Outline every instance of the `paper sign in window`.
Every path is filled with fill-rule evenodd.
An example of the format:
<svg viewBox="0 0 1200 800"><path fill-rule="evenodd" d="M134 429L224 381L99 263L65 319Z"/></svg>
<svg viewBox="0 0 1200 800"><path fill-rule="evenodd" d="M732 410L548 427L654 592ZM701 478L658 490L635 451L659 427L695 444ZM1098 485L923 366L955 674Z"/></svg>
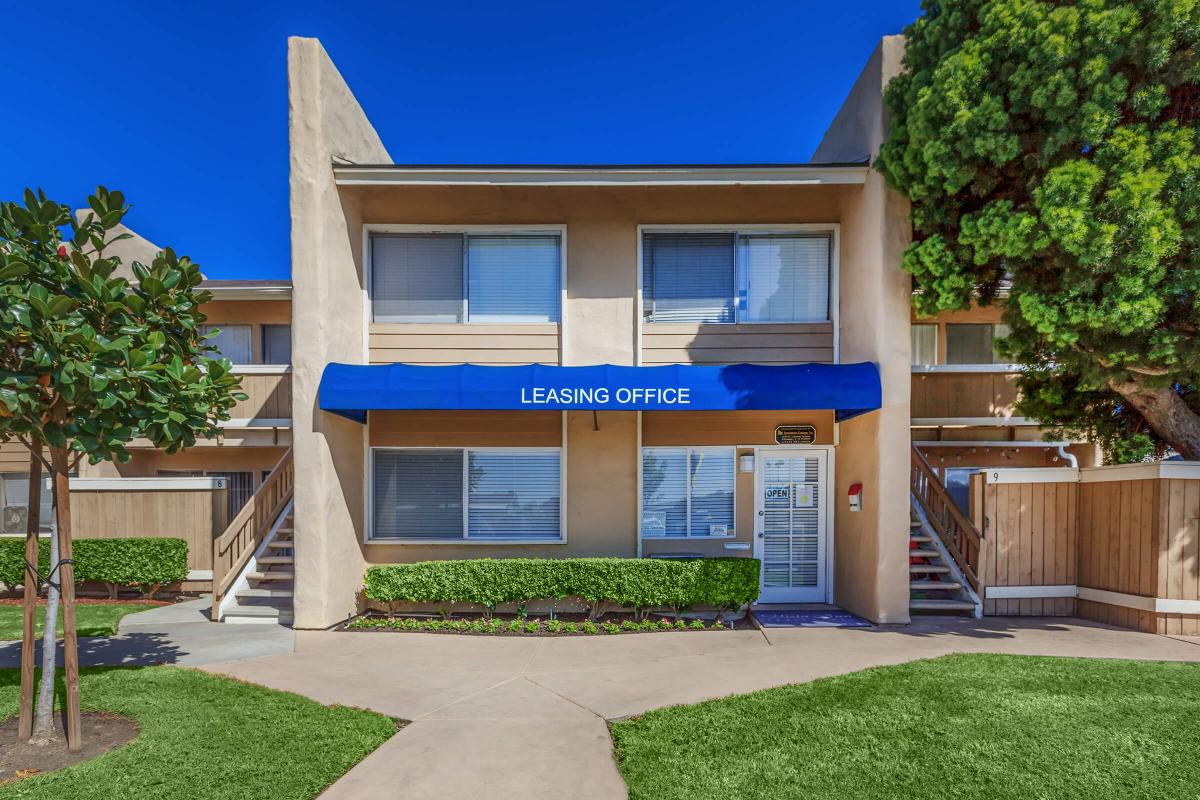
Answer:
<svg viewBox="0 0 1200 800"><path fill-rule="evenodd" d="M817 489L816 485L810 484L797 484L793 493L793 508L812 508L816 506Z"/></svg>

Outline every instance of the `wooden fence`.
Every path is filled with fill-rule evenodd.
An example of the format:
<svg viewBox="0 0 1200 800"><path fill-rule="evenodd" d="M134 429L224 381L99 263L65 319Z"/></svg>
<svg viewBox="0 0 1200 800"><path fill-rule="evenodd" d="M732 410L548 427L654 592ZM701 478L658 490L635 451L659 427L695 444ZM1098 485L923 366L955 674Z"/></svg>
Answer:
<svg viewBox="0 0 1200 800"><path fill-rule="evenodd" d="M1077 469L992 469L971 477L971 514L984 533L986 567L983 578L986 615L1077 615L1090 619L1163 634L1200 635L1200 464L1168 463Z"/></svg>
<svg viewBox="0 0 1200 800"><path fill-rule="evenodd" d="M227 527L227 481L223 478L72 478L71 483L71 503L73 539L170 537L186 539L188 546L189 569L192 573L191 580L205 581L211 578L213 537Z"/></svg>

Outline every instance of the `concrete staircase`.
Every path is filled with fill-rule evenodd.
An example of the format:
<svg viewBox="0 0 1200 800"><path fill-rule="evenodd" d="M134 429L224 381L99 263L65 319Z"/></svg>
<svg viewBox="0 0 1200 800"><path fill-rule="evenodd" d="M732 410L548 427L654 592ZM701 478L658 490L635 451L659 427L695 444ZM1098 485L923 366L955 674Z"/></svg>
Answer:
<svg viewBox="0 0 1200 800"><path fill-rule="evenodd" d="M978 612L977 603L944 550L936 540L933 530L924 522L914 506L910 515L909 549L910 563L910 612L915 615L944 614L975 616Z"/></svg>
<svg viewBox="0 0 1200 800"><path fill-rule="evenodd" d="M293 511L289 510L276 532L275 536L264 543L261 555L256 555L244 577L244 581L234 592L234 602L225 610L224 623L272 623L290 625L293 619L294 570L293 533Z"/></svg>

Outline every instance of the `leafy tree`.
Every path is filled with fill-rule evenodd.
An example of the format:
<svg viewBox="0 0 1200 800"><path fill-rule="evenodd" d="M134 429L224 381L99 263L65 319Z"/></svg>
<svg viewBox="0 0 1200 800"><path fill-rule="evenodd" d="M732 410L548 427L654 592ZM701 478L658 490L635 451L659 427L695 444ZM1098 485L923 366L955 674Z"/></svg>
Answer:
<svg viewBox="0 0 1200 800"><path fill-rule="evenodd" d="M1084 435L1100 443L1113 461L1136 461L1172 448L1188 459L1200 460L1200 350L1200 153L1197 146L1200 98L1200 5L1196 0L924 0L924 15L909 27L904 69L885 89L892 124L877 164L891 184L911 198L914 240L902 264L914 276L916 309L924 314L994 302L1011 281L1004 317L1012 332L1000 347L1013 360L1026 364L1019 411L1052 427L1052 435Z"/></svg>
<svg viewBox="0 0 1200 800"><path fill-rule="evenodd" d="M26 189L23 205L13 202L0 203L0 331L0 440L20 440L41 461L52 479L61 563L56 578L63 590L69 712L78 709L75 652L68 474L85 458L92 463L129 460L128 444L138 438L171 453L194 444L198 437L212 437L237 400L245 398L228 362L207 357L213 351L197 328L205 319L199 308L212 294L197 288L202 279L198 265L166 248L149 265L131 264L137 284L114 275L120 259L106 255L106 247L123 237L112 233L129 209L121 193L100 187L87 201L91 210L80 222L73 219L68 207ZM50 669L44 670L34 740L46 741L54 735L52 714L54 627L46 625ZM78 732L68 727L68 744L78 747Z"/></svg>

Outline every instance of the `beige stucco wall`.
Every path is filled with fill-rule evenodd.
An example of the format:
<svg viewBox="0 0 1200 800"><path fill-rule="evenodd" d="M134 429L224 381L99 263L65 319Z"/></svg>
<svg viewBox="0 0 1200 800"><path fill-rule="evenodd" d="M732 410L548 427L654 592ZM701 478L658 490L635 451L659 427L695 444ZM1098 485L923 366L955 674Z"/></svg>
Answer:
<svg viewBox="0 0 1200 800"><path fill-rule="evenodd" d="M364 362L361 254L362 224L499 225L566 225L567 273L560 360L566 365L637 363L637 225L644 224L841 223L841 360L879 362L884 382L884 409L842 426L837 458L838 500L851 480L867 484L867 511L847 519L839 503L835 549L838 564L837 601L878 622L907 621L906 543L908 452L909 284L896 265L907 238L906 207L871 173L866 186L539 187L334 187L330 160L369 163L391 162L357 105L316 41L293 39L288 53L291 91L295 403L297 478L297 627L332 624L353 609L363 567L370 562L485 555L633 555L636 551L637 414L574 412L566 414L568 543L561 545L474 547L363 544L365 428L315 410L320 372L328 361ZM876 55L835 127L877 147L883 127L879 86L899 55L898 41L888 40ZM400 440L409 435L393 418L370 435ZM752 478L739 475L738 492L752 498ZM753 529L739 502L738 528Z"/></svg>
<svg viewBox="0 0 1200 800"><path fill-rule="evenodd" d="M356 532L362 525L364 427L353 422L317 411L317 391L323 367L331 361L362 361L364 348L361 292L359 214L355 199L339 197L332 173L332 162L391 163L391 159L321 44L314 39L290 38L288 49L291 234L293 281L293 370L295 478L296 562L295 626L302 628L323 627L345 617L355 609L354 587L360 586L365 561Z"/></svg>
<svg viewBox="0 0 1200 800"><path fill-rule="evenodd" d="M883 393L881 410L842 423L836 464L835 559L835 602L876 622L908 622L908 518L910 347L911 290L909 276L899 268L900 256L910 240L907 202L887 187L882 175L872 170L860 192L846 195L842 203L841 354L843 362L872 361L879 365ZM881 90L901 66L903 38L886 37L872 56L812 160L843 161L875 157L887 125ZM851 483L863 484L863 511L850 513L845 497Z"/></svg>

